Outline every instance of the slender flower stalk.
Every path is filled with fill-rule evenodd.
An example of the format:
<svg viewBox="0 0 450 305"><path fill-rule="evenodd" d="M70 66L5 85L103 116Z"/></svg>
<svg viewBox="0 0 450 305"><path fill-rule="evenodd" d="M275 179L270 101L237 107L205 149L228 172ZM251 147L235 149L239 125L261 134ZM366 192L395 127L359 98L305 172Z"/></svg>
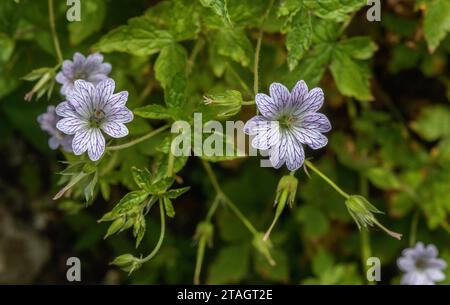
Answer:
<svg viewBox="0 0 450 305"><path fill-rule="evenodd" d="M114 146L110 146L106 148L106 150L113 151L125 149L131 147L147 140L153 137L166 130L171 126L169 125L165 125L148 133L143 136L142 136L131 141L126 143Z"/></svg>
<svg viewBox="0 0 450 305"><path fill-rule="evenodd" d="M163 242L165 235L165 215L164 204L162 199L159 200L160 214L160 220L161 224L160 235L157 243L155 247L151 253L145 257L140 259L140 263L142 264L152 259L159 251Z"/></svg>
<svg viewBox="0 0 450 305"><path fill-rule="evenodd" d="M52 37L55 50L58 62L60 65L63 61L63 58L56 29L53 0L48 0L48 6L49 20Z"/></svg>

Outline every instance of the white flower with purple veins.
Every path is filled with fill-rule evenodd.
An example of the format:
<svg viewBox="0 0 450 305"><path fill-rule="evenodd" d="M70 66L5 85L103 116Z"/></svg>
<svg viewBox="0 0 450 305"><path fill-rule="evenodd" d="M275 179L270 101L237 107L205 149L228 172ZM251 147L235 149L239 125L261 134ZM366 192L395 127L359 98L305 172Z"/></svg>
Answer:
<svg viewBox="0 0 450 305"><path fill-rule="evenodd" d="M270 84L270 96L260 93L256 94L255 101L260 114L249 120L245 125L244 132L249 135L254 136L252 143L252 147L262 150L268 150L270 157L270 162L274 168L280 168L285 162L288 169L292 171L296 170L301 167L305 159L303 144L307 145L313 149L318 149L327 145L328 140L322 133L327 132L331 130L331 125L327 117L324 114L316 112L322 107L324 100L324 95L322 89L316 88L309 91L304 80L297 82L291 93L284 85L277 83Z"/></svg>
<svg viewBox="0 0 450 305"><path fill-rule="evenodd" d="M46 112L38 116L37 120L40 125L41 129L47 132L51 136L49 140L48 139L48 144L51 149L56 150L60 146L67 152L72 152L72 144L73 136L66 135L60 131L56 127L57 123L61 118L56 113L54 106L48 106Z"/></svg>
<svg viewBox="0 0 450 305"><path fill-rule="evenodd" d="M128 129L124 124L133 121L133 114L125 105L128 98L128 92L124 91L114 94L115 84L112 79L107 79L102 81L95 86L91 83L81 80L75 81L73 91L67 95L67 100L59 104L56 108L56 113L64 118L57 123L58 129L68 135L74 135L72 146L75 155L80 155L87 151L89 157L92 161L96 161L103 155L105 148L105 139L101 131L114 138L120 138L128 135Z"/></svg>
<svg viewBox="0 0 450 305"><path fill-rule="evenodd" d="M434 285L434 283L445 279L444 273L442 272L447 266L446 262L442 259L438 259L438 251L436 247L431 244L425 247L422 242L418 242L414 248L407 248L402 251L402 256L397 261L398 268L405 273L402 277L401 282L402 285Z"/></svg>
<svg viewBox="0 0 450 305"><path fill-rule="evenodd" d="M89 55L87 58L78 52L73 55L73 61L67 59L63 62L61 71L56 76L56 81L62 85L61 90L61 94L66 95L74 88L74 82L79 79L88 81L96 85L101 81L107 78L112 69L111 64L103 62L103 55L96 53Z"/></svg>

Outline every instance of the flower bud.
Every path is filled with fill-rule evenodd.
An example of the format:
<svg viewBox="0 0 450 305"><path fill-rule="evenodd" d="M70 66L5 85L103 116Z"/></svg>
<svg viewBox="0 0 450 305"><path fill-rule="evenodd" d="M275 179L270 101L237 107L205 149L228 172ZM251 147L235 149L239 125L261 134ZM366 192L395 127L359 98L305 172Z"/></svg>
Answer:
<svg viewBox="0 0 450 305"><path fill-rule="evenodd" d="M142 264L140 259L130 254L124 254L115 258L113 262L110 264L115 265L119 267L123 270L130 273L130 274L134 271L140 268Z"/></svg>
<svg viewBox="0 0 450 305"><path fill-rule="evenodd" d="M265 240L265 235L262 233L258 233L254 238L252 243L256 250L262 254L267 260L271 266L275 266L277 264L276 263L273 259L270 253L270 249L273 245L269 241Z"/></svg>
<svg viewBox="0 0 450 305"><path fill-rule="evenodd" d="M196 232L194 238L198 241L199 241L203 239L207 242L209 246L212 246L214 232L214 228L212 224L210 222L204 221L206 222L201 222L197 225Z"/></svg>
<svg viewBox="0 0 450 305"><path fill-rule="evenodd" d="M217 107L218 111L217 118L225 118L230 117L236 114L240 111L242 104L242 96L240 92L233 90L228 90L221 94L216 94L212 95L204 96L204 101L205 105L209 105L213 107Z"/></svg>
<svg viewBox="0 0 450 305"><path fill-rule="evenodd" d="M389 230L380 223L379 223L373 213L384 214L370 203L365 197L358 195L351 195L346 201L345 203L348 211L356 223L359 229L366 228L370 226L376 225L387 233L391 236L400 240L403 235Z"/></svg>

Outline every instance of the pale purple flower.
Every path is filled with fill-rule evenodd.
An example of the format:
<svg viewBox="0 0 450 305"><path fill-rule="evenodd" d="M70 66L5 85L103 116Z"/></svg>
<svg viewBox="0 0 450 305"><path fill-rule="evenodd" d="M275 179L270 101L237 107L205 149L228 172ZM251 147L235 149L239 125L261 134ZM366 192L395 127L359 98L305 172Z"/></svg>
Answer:
<svg viewBox="0 0 450 305"><path fill-rule="evenodd" d="M434 283L445 279L445 274L442 272L447 266L446 262L442 259L438 259L438 250L432 243L425 247L422 242L418 242L414 248L407 248L402 251L402 256L397 261L398 268L405 273L401 279L401 285L434 285Z"/></svg>
<svg viewBox="0 0 450 305"><path fill-rule="evenodd" d="M327 132L331 130L331 125L327 117L324 114L316 112L322 107L324 100L324 95L322 89L316 88L309 91L304 80L297 82L291 93L284 85L277 83L272 83L269 89L270 96L260 93L256 94L255 101L260 114L252 118L245 124L244 132L249 135L254 136L252 143L252 147L262 150L268 150L270 157L270 162L274 168L280 168L285 162L288 169L292 171L296 170L304 164L305 156L303 145L304 143L313 149L318 149L327 145L328 140L322 133Z"/></svg>
<svg viewBox="0 0 450 305"><path fill-rule="evenodd" d="M62 118L57 115L54 106L48 106L46 112L38 116L37 120L42 130L47 132L51 136L48 141L48 144L51 149L56 150L60 146L67 152L72 152L72 144L73 136L66 135L60 131L56 128L57 122Z"/></svg>
<svg viewBox="0 0 450 305"><path fill-rule="evenodd" d="M128 129L124 124L133 121L133 114L125 105L128 98L128 92L124 91L114 94L115 84L112 79L106 79L94 86L93 84L83 80L79 80L75 81L73 91L67 95L67 100L59 104L56 108L56 113L64 118L57 123L57 129L69 135L74 135L72 146L75 155L80 155L87 151L89 158L93 161L98 160L104 152L105 148L105 139L101 131L114 138L120 138L128 135Z"/></svg>
<svg viewBox="0 0 450 305"><path fill-rule="evenodd" d="M111 64L103 62L103 55L97 52L86 57L78 52L73 55L73 61L67 59L63 62L61 71L56 76L56 81L62 85L61 90L61 94L66 95L73 89L75 80L79 79L89 81L95 85L107 78L112 69Z"/></svg>

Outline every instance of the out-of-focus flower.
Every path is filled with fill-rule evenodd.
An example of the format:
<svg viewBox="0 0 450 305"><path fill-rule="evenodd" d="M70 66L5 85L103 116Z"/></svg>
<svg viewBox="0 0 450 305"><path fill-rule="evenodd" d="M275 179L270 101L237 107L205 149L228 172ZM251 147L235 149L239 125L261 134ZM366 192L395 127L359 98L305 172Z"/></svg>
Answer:
<svg viewBox="0 0 450 305"><path fill-rule="evenodd" d="M407 248L402 251L402 256L397 260L397 264L400 270L404 272L401 281L401 285L433 285L437 282L441 281L445 279L445 275L442 271L447 267L447 263L442 259L438 258L438 249L432 244L430 244L425 247L422 242L418 242L414 248Z"/></svg>
<svg viewBox="0 0 450 305"><path fill-rule="evenodd" d="M133 114L125 105L128 98L128 92L124 91L114 94L115 82L111 79L105 79L95 86L91 83L81 80L75 81L73 92L67 95L67 100L59 104L56 108L56 113L64 118L57 123L57 129L69 135L74 135L72 146L74 154L80 155L87 151L89 157L92 161L96 161L103 155L105 148L105 139L101 130L113 138L120 138L128 135L128 129L124 124L133 121Z"/></svg>
<svg viewBox="0 0 450 305"><path fill-rule="evenodd" d="M56 128L57 123L61 118L56 113L54 106L48 106L46 112L38 116L37 120L40 125L41 129L47 132L51 136L48 141L48 144L51 149L56 150L60 145L66 152L72 152L72 144L73 136L66 135L60 131Z"/></svg>
<svg viewBox="0 0 450 305"><path fill-rule="evenodd" d="M95 85L107 78L112 69L111 64L103 62L103 55L96 53L90 55L86 57L77 52L73 57L73 61L67 59L63 62L61 71L56 76L56 81L62 85L61 90L61 94L66 95L72 91L74 87L74 82L77 80L85 80L94 84Z"/></svg>
<svg viewBox="0 0 450 305"><path fill-rule="evenodd" d="M322 133L327 132L331 130L331 125L327 117L323 114L317 112L323 104L324 100L324 95L322 89L316 88L309 91L305 81L299 81L295 86L291 93L284 85L277 83L273 83L270 87L270 96L260 93L256 95L255 99L258 109L261 114L254 117L245 124L244 131L246 134L255 136L252 141L252 146L257 149L268 150L271 163L274 168L280 168L285 162L288 169L292 171L296 170L304 164L305 154L302 144L306 144L313 149L318 149L326 146L328 140Z"/></svg>

